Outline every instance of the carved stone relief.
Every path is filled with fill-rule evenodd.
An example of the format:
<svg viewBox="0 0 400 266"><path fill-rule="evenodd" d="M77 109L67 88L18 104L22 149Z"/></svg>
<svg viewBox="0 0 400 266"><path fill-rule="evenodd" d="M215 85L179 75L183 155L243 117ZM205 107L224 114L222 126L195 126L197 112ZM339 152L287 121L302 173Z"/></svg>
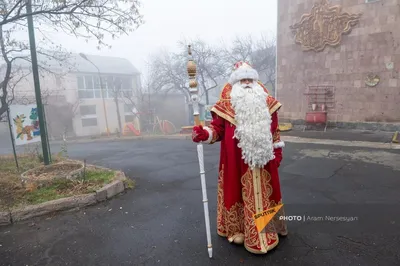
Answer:
<svg viewBox="0 0 400 266"><path fill-rule="evenodd" d="M310 14L304 14L301 18L299 22L289 27L295 35L295 42L301 45L304 50L313 50L317 52L323 51L327 45L334 46L340 44L342 35L350 33L351 29L358 23L362 14L350 14L342 11L341 5L330 6L328 0L319 0L313 7Z"/></svg>

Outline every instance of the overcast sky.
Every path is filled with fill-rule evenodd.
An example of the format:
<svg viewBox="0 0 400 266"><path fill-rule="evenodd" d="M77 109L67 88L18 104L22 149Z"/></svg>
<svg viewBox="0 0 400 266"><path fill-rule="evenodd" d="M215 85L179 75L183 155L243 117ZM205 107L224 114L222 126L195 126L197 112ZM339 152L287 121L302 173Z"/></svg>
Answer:
<svg viewBox="0 0 400 266"><path fill-rule="evenodd" d="M112 45L112 49L96 50L96 43L88 44L82 40L60 34L50 34L65 48L72 52L122 57L129 59L135 67L144 74L146 70L146 61L149 55L164 47L172 51L177 48L176 42L183 38L194 38L199 37L210 43L220 43L223 39L226 43L237 35L259 35L263 33L270 34L276 34L277 20L277 0L231 0L227 1L209 0L142 0L141 12L144 16L145 23L129 36L125 36L115 40L110 39L108 43Z"/></svg>
<svg viewBox="0 0 400 266"><path fill-rule="evenodd" d="M141 72L145 71L146 66L145 62L149 54L156 52L162 47L166 47L172 50L176 48L176 42L183 37L192 38L200 37L211 43L218 43L222 38L227 41L236 35L258 34L271 32L275 35L277 24L277 0L231 0L227 1L209 0L143 0L141 9L145 22L137 31L128 36L112 41L113 48L99 51L95 49L95 45L88 45L84 42L80 42L75 39L65 42L65 47L71 49L71 51L114 56L125 57L131 61Z"/></svg>

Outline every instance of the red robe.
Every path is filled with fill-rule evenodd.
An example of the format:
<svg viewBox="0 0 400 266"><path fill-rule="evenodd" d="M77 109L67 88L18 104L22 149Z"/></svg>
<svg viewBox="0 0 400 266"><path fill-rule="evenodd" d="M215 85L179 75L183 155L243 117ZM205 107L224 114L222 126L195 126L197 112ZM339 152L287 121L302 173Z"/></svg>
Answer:
<svg viewBox="0 0 400 266"><path fill-rule="evenodd" d="M268 96L267 101L272 118L271 130L273 135L274 148L276 159L271 161L262 169L257 169L251 170L242 158L241 149L237 147L238 143L237 139L233 138L236 124L234 111L230 103L230 93L232 86L228 83L223 89L219 100L211 110L213 119L207 131L212 132L208 144L220 142L221 148L218 182L217 221L217 231L220 236L227 237L231 243L236 236L244 235L244 244L246 249L252 253L263 254L274 247L279 242L278 235L287 235L286 223L278 220L279 215L283 215L283 206L264 232L258 233L253 217L254 214L261 212L282 203L277 161L279 157L282 158L282 149L279 131L277 111L282 105L271 96ZM273 246L270 242L274 242Z"/></svg>

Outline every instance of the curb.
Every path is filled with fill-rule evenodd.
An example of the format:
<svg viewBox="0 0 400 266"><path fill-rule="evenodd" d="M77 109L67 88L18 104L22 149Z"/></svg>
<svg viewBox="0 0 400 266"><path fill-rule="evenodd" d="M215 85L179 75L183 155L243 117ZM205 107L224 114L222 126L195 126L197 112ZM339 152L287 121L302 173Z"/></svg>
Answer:
<svg viewBox="0 0 400 266"><path fill-rule="evenodd" d="M82 208L96 204L112 198L126 190L129 186L126 182L128 179L123 172L117 171L114 177L116 180L93 193L72 196L70 197L53 200L38 204L25 206L26 207L11 210L7 212L0 212L0 226L13 224L17 222L28 220L33 218L74 209L78 210ZM96 167L97 168L104 168L102 167Z"/></svg>
<svg viewBox="0 0 400 266"><path fill-rule="evenodd" d="M287 136L281 136L281 139L286 142L291 143L303 143L312 144L327 145L340 146L357 147L364 148L385 149L389 149L400 150L400 145L391 143L366 142L360 141L345 141L339 140L319 139L303 138L299 137Z"/></svg>
<svg viewBox="0 0 400 266"><path fill-rule="evenodd" d="M281 139L286 142L291 143L304 143L325 145L346 146L363 147L381 149L400 149L400 145L397 143L385 143L362 141L350 141L340 140L324 139L306 138L291 136L287 136L281 135ZM113 138L111 139L105 138L89 140L70 141L70 143L80 143L103 142L135 140L160 140L164 139L179 140L191 140L191 134L181 134L179 135L172 135L150 136L137 136L118 138Z"/></svg>
<svg viewBox="0 0 400 266"><path fill-rule="evenodd" d="M67 143L82 143L103 142L114 142L118 141L135 140L147 140L168 139L178 139L176 140L183 139L191 139L191 134L180 134L178 135L170 135L150 136L126 136L118 138L118 137L107 138L107 137L102 138L88 139L68 140L67 139ZM62 143L62 141L53 141L54 144L58 143Z"/></svg>

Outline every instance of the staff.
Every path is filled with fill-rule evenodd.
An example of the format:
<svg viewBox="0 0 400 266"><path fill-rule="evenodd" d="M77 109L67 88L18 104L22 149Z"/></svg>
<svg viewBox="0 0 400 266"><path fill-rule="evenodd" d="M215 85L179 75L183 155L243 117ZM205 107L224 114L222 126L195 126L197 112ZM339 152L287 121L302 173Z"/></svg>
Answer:
<svg viewBox="0 0 400 266"><path fill-rule="evenodd" d="M212 247L211 240L210 225L208 205L205 176L204 165L203 147L202 143L197 143L197 149L199 162L202 190L204 210L206 228L207 238L207 245L208 249L209 257L212 258ZM196 74L196 65L194 62L192 56L191 47L189 44L188 49L189 58L187 66L187 70L189 77L189 85L190 89L189 89L193 106L193 113L194 117L195 125L200 125L199 112L199 99L197 87Z"/></svg>

